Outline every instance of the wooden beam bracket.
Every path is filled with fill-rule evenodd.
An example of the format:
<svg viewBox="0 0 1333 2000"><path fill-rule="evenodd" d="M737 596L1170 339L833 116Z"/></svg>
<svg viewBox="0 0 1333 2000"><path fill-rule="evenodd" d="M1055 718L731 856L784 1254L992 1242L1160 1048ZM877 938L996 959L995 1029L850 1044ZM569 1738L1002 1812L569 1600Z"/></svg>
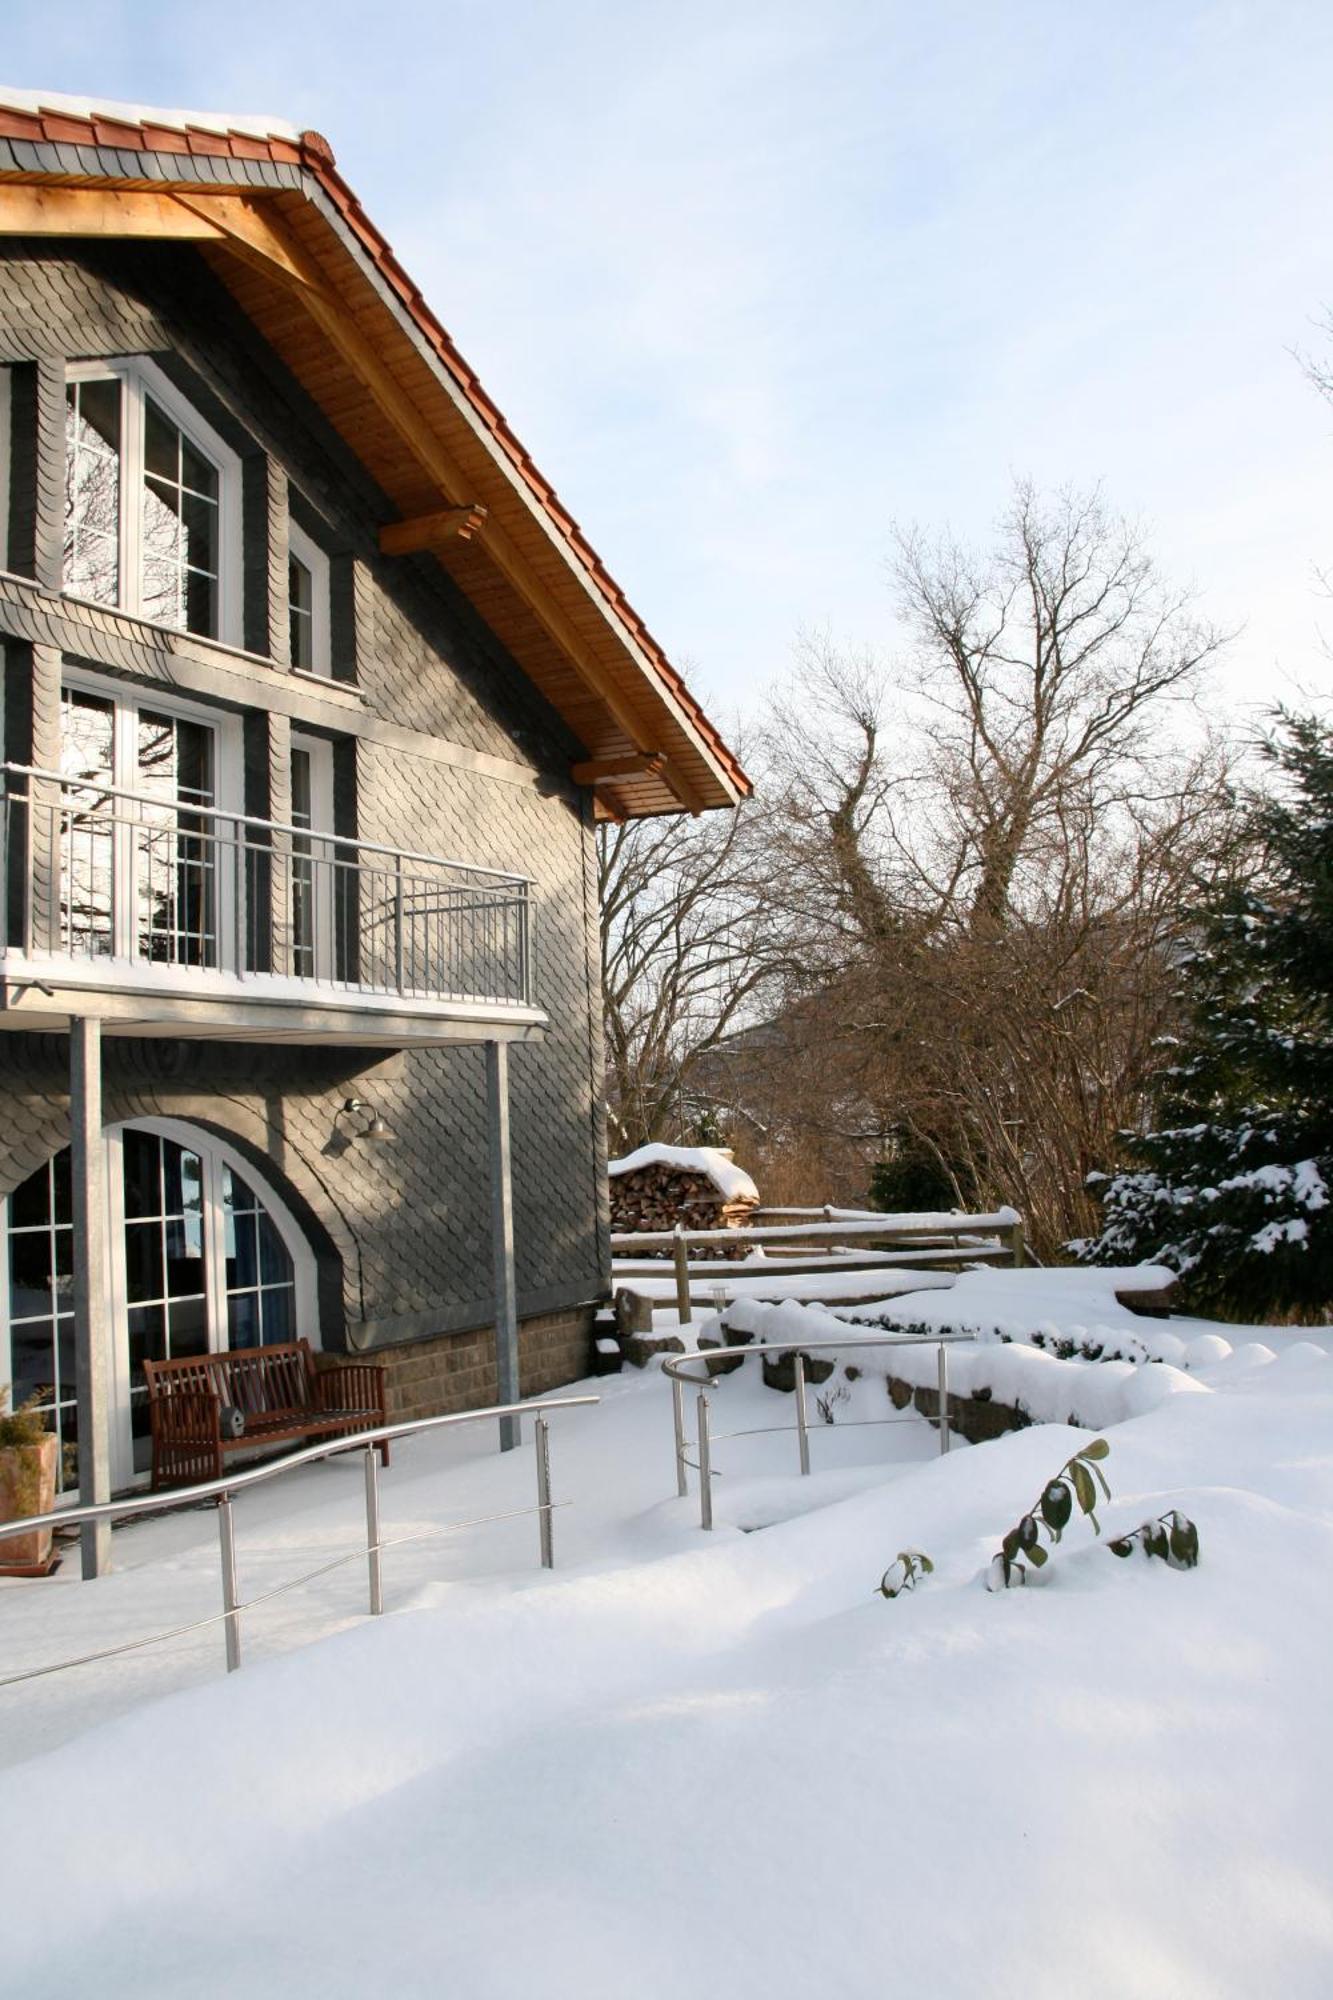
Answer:
<svg viewBox="0 0 1333 2000"><path fill-rule="evenodd" d="M487 519L487 507L477 503L447 508L387 525L381 528L379 535L380 550L385 555L398 556L426 550L435 550L453 540L467 541L482 529Z"/></svg>
<svg viewBox="0 0 1333 2000"><path fill-rule="evenodd" d="M596 786L639 775L657 776L663 773L666 762L665 754L659 751L644 752L578 762L570 766L570 775L574 783L581 786Z"/></svg>

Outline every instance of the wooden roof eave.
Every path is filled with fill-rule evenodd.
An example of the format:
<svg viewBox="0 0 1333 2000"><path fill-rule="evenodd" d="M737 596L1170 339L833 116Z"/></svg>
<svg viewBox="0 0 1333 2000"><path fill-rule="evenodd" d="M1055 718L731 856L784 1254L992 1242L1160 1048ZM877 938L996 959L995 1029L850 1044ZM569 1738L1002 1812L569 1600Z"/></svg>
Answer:
<svg viewBox="0 0 1333 2000"><path fill-rule="evenodd" d="M452 510L485 511L481 532L431 550L465 590L476 581L478 557L521 602L595 699L601 722L591 727L587 701L571 724L592 755L657 751L662 761L650 779L627 776L601 804L614 815L734 804L741 792L589 577L571 556L448 372L360 260L359 251L325 199L282 192L123 189L7 179L0 186L0 226L4 232L188 240L200 245L224 277L245 273L298 305L404 444L430 492ZM430 418L400 380L407 350L427 367L442 404ZM293 205L312 220L317 207L324 226L314 249L309 228L289 226ZM373 340L362 325L363 313L377 322ZM470 443L467 466L460 461L460 447Z"/></svg>

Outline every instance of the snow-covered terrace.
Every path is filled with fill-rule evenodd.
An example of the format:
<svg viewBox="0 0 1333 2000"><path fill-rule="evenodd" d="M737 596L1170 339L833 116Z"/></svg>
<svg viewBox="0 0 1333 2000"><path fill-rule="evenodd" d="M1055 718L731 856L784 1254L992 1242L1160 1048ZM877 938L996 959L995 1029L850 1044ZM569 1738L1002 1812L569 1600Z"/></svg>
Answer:
<svg viewBox="0 0 1333 2000"><path fill-rule="evenodd" d="M249 1618L245 1671L225 1677L216 1636L14 1689L0 1699L1 1800L9 1828L5 1970L10 1990L131 1995L456 1993L479 1999L716 1993L735 2000L911 1995L1243 2000L1271 1992L1311 2000L1333 1989L1333 1845L1327 1811L1333 1734L1319 1690L1333 1624L1333 1334L1171 1323L1191 1387L1111 1426L1104 1537L1177 1506L1198 1523L1203 1560L1189 1573L1111 1557L1085 1526L1069 1528L1040 1588L989 1596L979 1578L1001 1535L1089 1432L1046 1423L944 1457L921 1419L885 1431L816 1426L812 1478L796 1479L788 1438L731 1440L721 1458L715 1533L701 1534L693 1499L675 1500L668 1386L654 1370L596 1383L605 1400L552 1426L557 1570L541 1572L531 1518L404 1549L387 1559L388 1616L364 1618L364 1576L348 1569ZM214 1518L189 1513L117 1534L117 1574L96 1583L8 1584L0 1594L7 1663L217 1606ZM384 1484L386 1531L530 1503L531 1458L458 1433L400 1448ZM360 1529L360 1468L354 1459L280 1481L238 1519L243 1583L255 1590ZM1037 1297L1028 1273L986 1274L1012 1326L1110 1323L1111 1302ZM789 1413L750 1364L709 1390L727 1429ZM936 1570L911 1596L884 1603L874 1585L901 1548L927 1550ZM865 1375L852 1396L883 1396Z"/></svg>

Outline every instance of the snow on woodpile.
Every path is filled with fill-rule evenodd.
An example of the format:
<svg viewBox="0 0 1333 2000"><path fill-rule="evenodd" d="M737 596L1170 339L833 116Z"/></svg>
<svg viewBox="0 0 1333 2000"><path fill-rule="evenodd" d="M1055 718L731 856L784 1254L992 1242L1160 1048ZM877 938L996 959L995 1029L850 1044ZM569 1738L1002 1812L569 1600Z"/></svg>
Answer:
<svg viewBox="0 0 1333 2000"><path fill-rule="evenodd" d="M759 1192L751 1177L735 1164L730 1150L706 1147L684 1148L653 1143L609 1163L612 1231L624 1233L673 1229L678 1223L691 1230L743 1227L759 1203Z"/></svg>

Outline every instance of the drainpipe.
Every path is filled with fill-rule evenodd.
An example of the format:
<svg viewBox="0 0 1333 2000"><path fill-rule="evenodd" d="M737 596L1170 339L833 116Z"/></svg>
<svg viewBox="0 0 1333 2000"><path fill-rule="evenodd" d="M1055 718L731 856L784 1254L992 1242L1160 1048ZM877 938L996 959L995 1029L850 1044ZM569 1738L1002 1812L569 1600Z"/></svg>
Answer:
<svg viewBox="0 0 1333 2000"><path fill-rule="evenodd" d="M70 1084L74 1267L74 1308L77 1384L79 1500L85 1506L109 1500L111 1452L110 1403L112 1321L107 1284L107 1150L102 1117L101 1021L93 1016L70 1018ZM110 1571L111 1531L109 1522L85 1522L81 1529L81 1561L84 1580Z"/></svg>

